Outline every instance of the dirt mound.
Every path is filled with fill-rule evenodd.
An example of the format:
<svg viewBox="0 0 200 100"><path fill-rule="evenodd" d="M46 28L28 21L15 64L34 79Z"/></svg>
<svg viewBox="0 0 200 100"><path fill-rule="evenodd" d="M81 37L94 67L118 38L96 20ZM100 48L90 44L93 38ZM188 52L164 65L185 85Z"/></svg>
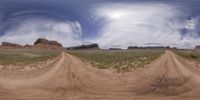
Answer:
<svg viewBox="0 0 200 100"><path fill-rule="evenodd" d="M62 44L61 44L56 41L51 41L43 38L39 38L39 40L38 38L34 44L35 49L36 48L47 49L61 49L62 48Z"/></svg>
<svg viewBox="0 0 200 100"><path fill-rule="evenodd" d="M98 44L91 44L87 45L84 45L72 47L66 48L69 50L73 50L86 49L99 49L99 48Z"/></svg>
<svg viewBox="0 0 200 100"><path fill-rule="evenodd" d="M23 46L18 44L7 42L2 42L2 43L1 47L8 48L22 48Z"/></svg>

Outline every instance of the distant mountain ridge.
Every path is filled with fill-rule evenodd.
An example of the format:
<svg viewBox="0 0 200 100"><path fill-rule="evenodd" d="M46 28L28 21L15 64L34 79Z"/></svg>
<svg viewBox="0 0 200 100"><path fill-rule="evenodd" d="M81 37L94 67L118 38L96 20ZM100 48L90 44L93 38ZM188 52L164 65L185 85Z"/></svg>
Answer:
<svg viewBox="0 0 200 100"><path fill-rule="evenodd" d="M71 47L66 48L69 50L73 50L86 49L94 49L92 50L97 49L95 50L100 49L98 45L99 44L94 43L94 44L83 45Z"/></svg>
<svg viewBox="0 0 200 100"><path fill-rule="evenodd" d="M37 39L34 43L34 45L27 45L29 44L23 45L18 44L7 42L2 42L1 46L0 47L3 48L23 48L38 49L62 49L62 44L56 41L48 40L44 38L41 38Z"/></svg>

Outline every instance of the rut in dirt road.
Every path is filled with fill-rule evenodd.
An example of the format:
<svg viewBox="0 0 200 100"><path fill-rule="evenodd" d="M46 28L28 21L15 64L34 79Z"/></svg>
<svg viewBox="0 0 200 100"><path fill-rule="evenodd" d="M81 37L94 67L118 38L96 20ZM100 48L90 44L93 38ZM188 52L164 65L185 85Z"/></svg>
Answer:
<svg viewBox="0 0 200 100"><path fill-rule="evenodd" d="M33 76L24 78L17 78L7 77L3 74L0 74L0 99L5 100L94 100L98 99L107 100L128 100L132 99L137 100L172 100L176 99L187 100L196 100L200 99L199 92L200 94L200 78L197 72L193 71L190 63L182 58L176 55L170 51L166 51L160 58L145 66L143 70L126 73L119 73L105 72L101 70L96 69L90 65L83 62L77 58L71 55L64 53L52 63L47 66L53 66L48 71L40 73L40 71L36 72L41 74L36 75L32 73L29 74L33 74ZM26 76L26 73L20 76Z"/></svg>
<svg viewBox="0 0 200 100"><path fill-rule="evenodd" d="M170 96L174 96L178 95L192 91L192 87L189 85L193 85L192 84L190 80L189 76L184 75L182 68L185 66L178 66L177 63L178 63L173 56L174 56L173 53L167 51L166 57L164 58L163 65L161 69L158 73L160 73L156 75L158 76L153 77L145 84L140 88L142 94L148 93L165 95Z"/></svg>

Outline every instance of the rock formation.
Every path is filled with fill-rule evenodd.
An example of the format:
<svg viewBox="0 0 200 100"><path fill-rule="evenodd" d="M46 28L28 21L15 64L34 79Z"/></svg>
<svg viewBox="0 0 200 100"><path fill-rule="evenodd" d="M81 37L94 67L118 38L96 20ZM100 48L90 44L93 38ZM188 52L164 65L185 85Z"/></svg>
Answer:
<svg viewBox="0 0 200 100"><path fill-rule="evenodd" d="M130 50L133 49L164 49L162 50L171 49L176 49L178 48L168 46L164 47L166 46L150 46L142 47L134 46L130 46L126 49Z"/></svg>
<svg viewBox="0 0 200 100"><path fill-rule="evenodd" d="M198 45L194 48L200 50L200 45Z"/></svg>
<svg viewBox="0 0 200 100"><path fill-rule="evenodd" d="M56 41L52 41L42 38L38 38L40 39L37 39L35 43L33 44L35 45L31 45L25 44L27 45L21 45L13 43L6 42L2 42L2 46L1 44L0 48L19 48L34 49L61 49L62 47L62 45Z"/></svg>
<svg viewBox="0 0 200 100"><path fill-rule="evenodd" d="M2 42L2 43L1 47L6 48L22 48L23 46L18 44L6 42Z"/></svg>
<svg viewBox="0 0 200 100"><path fill-rule="evenodd" d="M39 40L38 38L34 44L35 49L36 48L45 49L58 49L62 48L62 45L56 41L51 41L43 38L39 38Z"/></svg>

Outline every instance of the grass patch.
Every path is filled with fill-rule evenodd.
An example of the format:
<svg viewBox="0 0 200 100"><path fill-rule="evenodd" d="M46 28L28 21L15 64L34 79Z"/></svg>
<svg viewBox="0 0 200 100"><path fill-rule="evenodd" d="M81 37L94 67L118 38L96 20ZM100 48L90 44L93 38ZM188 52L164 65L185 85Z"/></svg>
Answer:
<svg viewBox="0 0 200 100"><path fill-rule="evenodd" d="M97 68L102 69L113 69L117 71L118 72L125 72L130 71L130 69L143 67L145 64L149 64L152 61L159 57L163 52L162 50L119 50L115 51L107 50L79 50L75 51L67 51L67 52L80 58L85 61L89 61L89 62L97 67Z"/></svg>
<svg viewBox="0 0 200 100"><path fill-rule="evenodd" d="M200 61L200 50L175 50L174 52L183 57L194 60L199 61Z"/></svg>
<svg viewBox="0 0 200 100"><path fill-rule="evenodd" d="M42 51L36 50L0 50L0 63L5 65L12 64L31 64L47 60L48 59L50 59L58 56L61 53L58 51L44 51L40 50Z"/></svg>

